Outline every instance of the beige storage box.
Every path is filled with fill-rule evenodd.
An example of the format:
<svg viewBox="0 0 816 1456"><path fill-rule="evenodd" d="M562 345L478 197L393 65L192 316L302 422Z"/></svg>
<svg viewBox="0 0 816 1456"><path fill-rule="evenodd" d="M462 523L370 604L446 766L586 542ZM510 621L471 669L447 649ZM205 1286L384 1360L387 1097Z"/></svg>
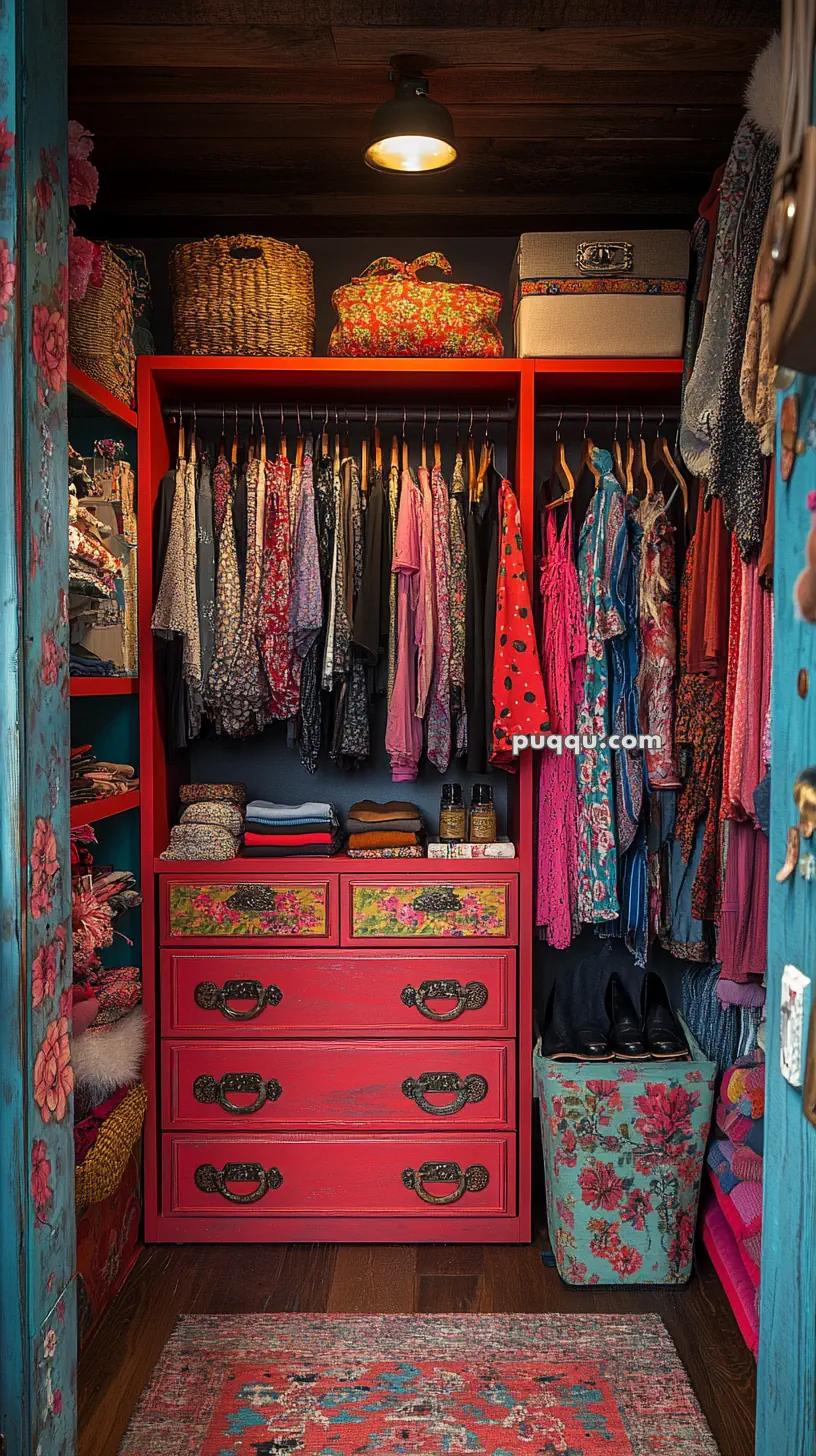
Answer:
<svg viewBox="0 0 816 1456"><path fill-rule="evenodd" d="M517 357L674 357L682 355L689 260L689 234L682 230L637 230L613 228L607 231L583 229L579 231L521 234L510 287L513 299L515 348Z"/></svg>

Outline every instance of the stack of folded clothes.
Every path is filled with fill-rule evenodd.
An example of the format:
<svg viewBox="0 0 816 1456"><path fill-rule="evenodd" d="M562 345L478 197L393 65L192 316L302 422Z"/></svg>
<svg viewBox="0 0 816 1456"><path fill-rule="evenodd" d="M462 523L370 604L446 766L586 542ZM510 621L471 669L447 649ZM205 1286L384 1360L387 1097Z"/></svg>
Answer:
<svg viewBox="0 0 816 1456"><path fill-rule="evenodd" d="M342 838L336 813L332 804L307 802L299 805L289 805L254 799L247 805L243 855L254 857L319 857L333 855L341 846Z"/></svg>
<svg viewBox="0 0 816 1456"><path fill-rule="evenodd" d="M160 858L167 860L223 860L235 858L240 851L244 825L243 807L247 801L245 784L233 783L208 784L196 783L181 786L179 796L183 807L179 823L171 829L170 841Z"/></svg>
<svg viewBox="0 0 816 1456"><path fill-rule="evenodd" d="M98 760L90 745L82 745L71 749L70 762L71 775L70 802L74 805L92 802L97 799L112 797L139 787L133 766Z"/></svg>
<svg viewBox="0 0 816 1456"><path fill-rule="evenodd" d="M424 825L420 811L416 805L403 801L389 801L384 804L365 799L352 805L345 823L345 829L348 836L348 854L354 858L418 858L423 856Z"/></svg>
<svg viewBox="0 0 816 1456"><path fill-rule="evenodd" d="M708 1172L717 1203L733 1236L736 1255L758 1294L761 1260L762 1187L765 1081L764 1055L759 1049L741 1058L724 1073L715 1114L717 1136L712 1142L707 1155Z"/></svg>

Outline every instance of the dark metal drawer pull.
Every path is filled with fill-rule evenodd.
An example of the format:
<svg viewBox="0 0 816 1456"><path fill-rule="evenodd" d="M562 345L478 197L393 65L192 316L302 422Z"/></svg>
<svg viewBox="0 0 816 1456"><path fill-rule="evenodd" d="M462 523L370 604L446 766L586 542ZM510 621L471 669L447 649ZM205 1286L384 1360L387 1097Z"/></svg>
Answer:
<svg viewBox="0 0 816 1456"><path fill-rule="evenodd" d="M442 884L425 888L414 898L413 905L414 910L436 913L441 913L462 910L462 903L455 893L452 886Z"/></svg>
<svg viewBox="0 0 816 1456"><path fill-rule="evenodd" d="M265 1170L260 1163L245 1163L228 1163L220 1170L210 1164L201 1165L195 1170L194 1179L197 1188L204 1193L217 1193L228 1201L239 1204L249 1204L260 1200L267 1192L280 1188L284 1177L276 1167ZM228 1182L257 1182L257 1187L249 1193L244 1194L236 1193L227 1187Z"/></svg>
<svg viewBox="0 0 816 1456"><path fill-rule="evenodd" d="M281 1095L282 1089L280 1083L275 1079L264 1080L259 1073L225 1073L218 1081L210 1075L199 1075L193 1083L193 1093L196 1100L202 1103L217 1103L227 1112L239 1115L248 1115L258 1112L267 1101L276 1101ZM248 1105L236 1105L228 1100L227 1094L253 1092L257 1095L255 1102Z"/></svg>
<svg viewBox="0 0 816 1456"><path fill-rule="evenodd" d="M283 1000L283 994L277 986L271 984L264 988L259 980L227 980L221 988L209 981L200 983L195 987L194 998L199 1008L207 1010L218 1010L226 1018L242 1021L248 1021L258 1016L266 1006L275 1007ZM231 1000L254 1000L256 1004L246 1011L239 1011L227 1004Z"/></svg>
<svg viewBox="0 0 816 1456"><path fill-rule="evenodd" d="M407 1006L415 1006L424 1017L440 1022L456 1020L465 1010L479 1009L486 1004L488 997L487 987L482 983L473 981L463 987L458 980L431 980L422 982L418 988L406 986L401 993L401 1000ZM427 1005L427 1001L437 999L454 999L457 1004L448 1012L436 1012Z"/></svg>
<svg viewBox="0 0 816 1456"><path fill-rule="evenodd" d="M412 1190L426 1203L441 1205L454 1203L460 1199L467 1190L477 1192L486 1188L489 1182L489 1171L482 1165L471 1165L464 1172L456 1162L443 1163L425 1162L417 1171L409 1167L402 1172L402 1182L407 1189ZM437 1195L427 1192L424 1186L425 1182L456 1183L456 1188L449 1194Z"/></svg>
<svg viewBox="0 0 816 1456"><path fill-rule="evenodd" d="M444 1117L457 1113L469 1102L476 1103L484 1100L488 1092L488 1083L482 1075L470 1074L463 1079L457 1073L441 1072L424 1072L417 1078L408 1078L403 1081L401 1088L403 1095L428 1114ZM427 1093L456 1093L455 1100L445 1105L435 1105L427 1102Z"/></svg>

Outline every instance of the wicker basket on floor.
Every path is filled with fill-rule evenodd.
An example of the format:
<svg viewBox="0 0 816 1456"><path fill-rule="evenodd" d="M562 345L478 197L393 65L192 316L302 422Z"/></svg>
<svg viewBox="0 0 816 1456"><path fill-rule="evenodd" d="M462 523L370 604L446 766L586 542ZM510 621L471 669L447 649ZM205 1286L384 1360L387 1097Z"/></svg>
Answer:
<svg viewBox="0 0 816 1456"><path fill-rule="evenodd" d="M170 256L169 268L173 303L174 347L177 354L198 355L305 356L313 353L315 315L312 259L300 249L265 236L243 235L213 238L177 246Z"/></svg>
<svg viewBox="0 0 816 1456"><path fill-rule="evenodd" d="M69 352L73 363L127 405L133 406L135 389L135 354L132 336L133 326L133 283L131 271L106 243L102 248L102 281L98 287L91 283L84 298L71 304L69 310Z"/></svg>
<svg viewBox="0 0 816 1456"><path fill-rule="evenodd" d="M143 1084L137 1083L103 1122L93 1146L82 1163L77 1165L75 1171L75 1201L78 1208L102 1201L117 1190L132 1150L141 1134L147 1103L147 1093Z"/></svg>

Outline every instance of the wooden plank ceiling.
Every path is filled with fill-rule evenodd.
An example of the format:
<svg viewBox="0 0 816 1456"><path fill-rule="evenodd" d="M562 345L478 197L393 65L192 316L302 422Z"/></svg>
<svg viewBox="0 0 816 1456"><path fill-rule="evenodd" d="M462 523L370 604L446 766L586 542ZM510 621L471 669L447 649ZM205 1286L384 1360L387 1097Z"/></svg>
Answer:
<svg viewBox="0 0 816 1456"><path fill-rule="evenodd" d="M724 159L743 108L742 95L751 63L778 20L778 0L519 0L376 0L299 0L117 0L69 0L69 112L94 132L102 184L93 222L96 234L185 235L247 227L292 236L325 233L507 233L580 221L638 220L639 225L688 223L715 167ZM452 111L460 151L457 167L438 177L383 177L364 167L360 152L372 111L389 96L388 58L399 51L425 56L433 96Z"/></svg>

